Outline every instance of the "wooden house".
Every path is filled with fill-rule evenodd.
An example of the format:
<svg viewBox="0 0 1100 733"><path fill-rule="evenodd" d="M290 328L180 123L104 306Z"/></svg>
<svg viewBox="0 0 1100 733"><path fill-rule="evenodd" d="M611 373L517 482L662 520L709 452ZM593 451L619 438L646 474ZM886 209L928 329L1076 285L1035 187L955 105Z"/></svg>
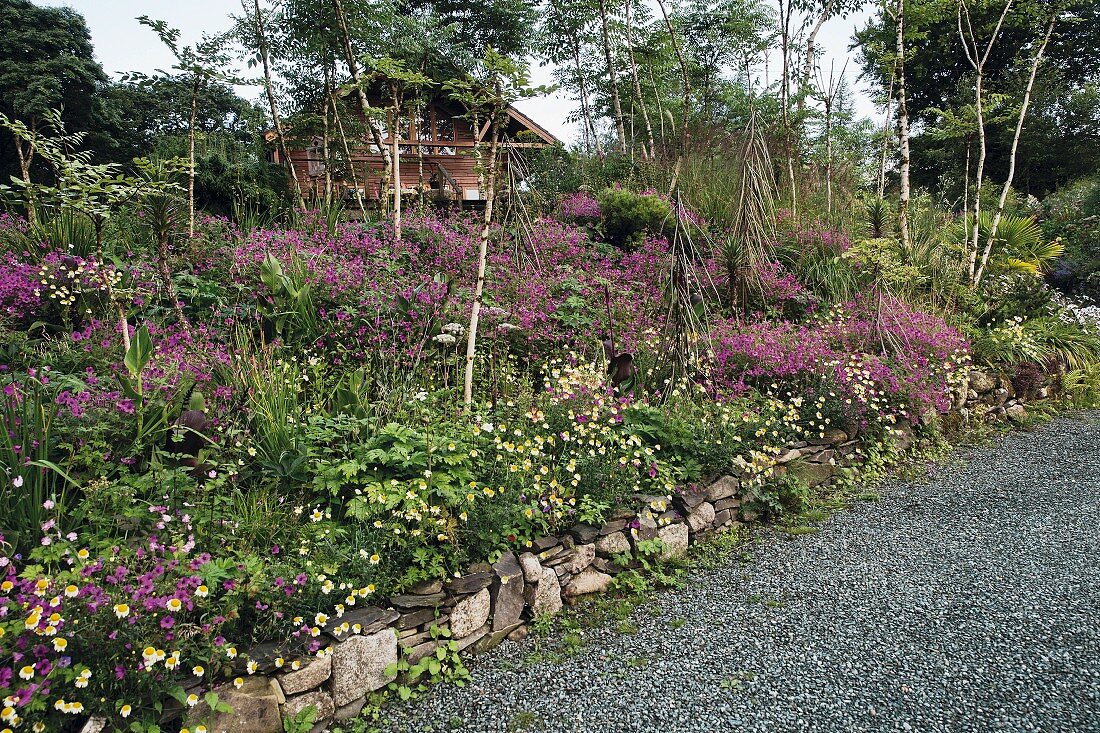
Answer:
<svg viewBox="0 0 1100 733"><path fill-rule="evenodd" d="M479 186L473 147L481 139L487 147L488 124L476 131L464 115L464 110L454 102L443 98L431 100L420 112L403 115L400 126L392 124L392 113L385 129L387 147L392 152L394 130L399 131L400 173L403 197L424 195L438 202L477 205L485 199ZM354 186L357 182L364 205L377 205L389 181L383 181L384 157L368 136L348 140L354 177L349 169L340 139L329 138L329 156L325 156L325 138L319 134L303 141L300 136L289 134L288 151L303 194L307 196L323 194L326 185L331 185L334 195L343 197L347 204L356 205ZM540 147L559 143L557 138L515 108L509 107L503 145L507 148ZM272 162L281 163L277 146L273 145ZM270 131L267 136L269 143L274 143L275 135Z"/></svg>

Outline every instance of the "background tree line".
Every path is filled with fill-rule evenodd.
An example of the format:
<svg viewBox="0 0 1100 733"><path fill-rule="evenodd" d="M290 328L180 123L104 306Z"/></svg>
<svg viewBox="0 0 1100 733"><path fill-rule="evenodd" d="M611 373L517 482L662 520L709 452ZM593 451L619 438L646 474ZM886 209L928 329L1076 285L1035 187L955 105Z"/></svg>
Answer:
<svg viewBox="0 0 1100 733"><path fill-rule="evenodd" d="M331 177L348 176L349 149L384 132L379 109L364 119L348 86L358 79L388 92L383 107L411 110L477 65L487 46L509 58L552 64L556 81L575 104L570 118L578 124L577 154L599 161L609 179L646 163L728 150L754 119L770 147L776 179L793 205L807 194L805 181L822 179L832 193L901 186L902 169L898 138L897 19L901 7L905 20L905 85L911 183L963 208L978 157L979 131L985 139L984 180L1006 180L1018 110L1045 18L1058 14L1019 137L1014 187L1040 197L1095 170L1100 159L1100 93L1095 59L1100 53L1100 8L1089 0L1015 1L982 0L884 0L854 37L852 51L860 66L823 60L818 37L825 23L869 6L861 0L693 0L676 3L619 0L243 0L231 27L182 50L192 56L163 73L109 79L97 61L82 17L70 9L37 7L29 0L0 0L0 112L34 127L49 109L61 107L68 130L86 133L85 144L99 160L124 162L141 155L186 157L195 142L194 197L199 208L229 215L242 205L268 207L294 200L296 182L267 162L271 143L262 137L272 127L296 144L321 137ZM0 178L48 175L31 151L5 134L0 141ZM885 123L856 118L850 80L858 74L870 80L884 111ZM965 11L971 40L990 52L983 66L982 124L978 126L974 95L976 70L967 60L960 19ZM263 88L259 102L246 101L234 91L234 84L247 81ZM254 79L198 70L245 67ZM170 29L148 20L149 28L170 43ZM542 156L560 169L564 153Z"/></svg>

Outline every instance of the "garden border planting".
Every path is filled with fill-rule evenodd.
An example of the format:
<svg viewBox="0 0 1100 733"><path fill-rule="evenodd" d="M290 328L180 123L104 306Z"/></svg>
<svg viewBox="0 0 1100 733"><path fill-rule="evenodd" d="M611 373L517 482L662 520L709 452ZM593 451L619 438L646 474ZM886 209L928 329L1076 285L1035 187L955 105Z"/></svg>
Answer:
<svg viewBox="0 0 1100 733"><path fill-rule="evenodd" d="M188 712L187 721L204 724L211 733L284 733L284 721L313 720L313 732L359 716L372 694L399 680L399 659L411 665L452 654L471 655L489 650L507 639L525 639L529 620L557 613L582 597L607 591L618 572L640 568L639 557L652 553L664 559L686 555L691 544L760 518L742 505L743 492L762 476L745 462L694 491L669 496L635 495L632 505L621 507L601 526L578 524L562 535L537 538L524 553L506 552L493 563L475 563L464 574L447 580L422 583L380 605L354 608L327 622L321 634L328 643L313 657L293 659L289 650L274 644L260 645L237 657L235 666L245 675L214 688L215 709L205 699ZM828 428L822 437L785 446L774 460L770 475L791 474L811 488L827 487L843 469L862 466L864 440L839 428ZM972 368L966 388L957 390L951 412L962 421L1021 421L1026 414L1025 401L1050 397L1057 387L1052 379L1026 388L1030 394L1019 393L1008 375ZM905 450L918 439L918 429L903 419L890 430L896 449ZM99 733L107 722L92 717L81 733Z"/></svg>

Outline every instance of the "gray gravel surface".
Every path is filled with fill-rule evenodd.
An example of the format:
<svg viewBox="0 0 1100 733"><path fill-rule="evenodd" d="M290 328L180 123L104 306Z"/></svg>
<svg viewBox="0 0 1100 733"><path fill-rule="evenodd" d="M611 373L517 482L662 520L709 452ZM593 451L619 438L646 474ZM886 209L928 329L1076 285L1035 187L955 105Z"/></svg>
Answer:
<svg viewBox="0 0 1100 733"><path fill-rule="evenodd" d="M831 518L816 533L793 537L766 532L751 545L752 561L693 575L684 590L664 593L633 614L638 633L625 634L610 627L587 632L580 652L564 662L532 661L533 642L509 643L470 662L474 680L466 687L439 686L419 701L387 710L387 729L402 730L633 732L766 731L1100 731L1100 414L1061 419L1031 433L1016 433L932 470L928 480L884 487L882 501L862 503Z"/></svg>

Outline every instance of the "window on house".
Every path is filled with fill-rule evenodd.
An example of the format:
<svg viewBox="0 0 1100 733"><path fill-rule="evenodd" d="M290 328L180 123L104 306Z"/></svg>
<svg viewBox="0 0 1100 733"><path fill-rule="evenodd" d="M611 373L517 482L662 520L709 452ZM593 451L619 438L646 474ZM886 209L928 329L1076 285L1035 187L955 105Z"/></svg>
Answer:
<svg viewBox="0 0 1100 733"><path fill-rule="evenodd" d="M307 149L307 167L308 175L312 177L324 175L326 169L325 160L325 153L323 145L323 140L320 138L314 138L311 144Z"/></svg>
<svg viewBox="0 0 1100 733"><path fill-rule="evenodd" d="M455 123L453 118L447 115L446 111L440 110L434 110L435 124L435 138L437 142L453 142L455 139ZM440 146L435 148L436 154L443 155L454 155L456 151L454 146Z"/></svg>

